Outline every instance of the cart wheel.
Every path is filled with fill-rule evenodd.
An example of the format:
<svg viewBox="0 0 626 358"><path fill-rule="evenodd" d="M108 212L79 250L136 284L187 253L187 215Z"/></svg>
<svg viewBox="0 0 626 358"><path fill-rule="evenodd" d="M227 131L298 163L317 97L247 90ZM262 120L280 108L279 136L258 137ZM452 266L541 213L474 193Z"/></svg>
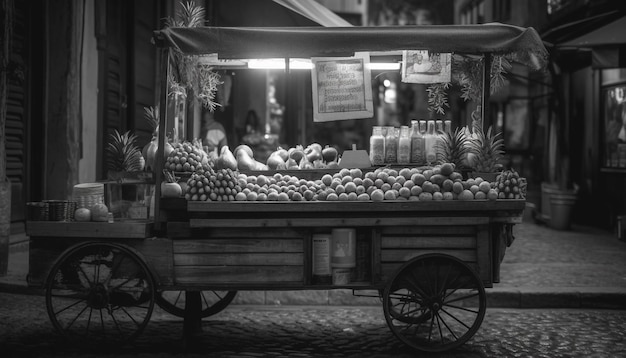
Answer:
<svg viewBox="0 0 626 358"><path fill-rule="evenodd" d="M146 326L153 311L156 291L152 275L143 260L130 250L120 245L108 243L85 243L74 247L65 252L55 263L47 279L45 292L47 312L55 328L70 340L82 343L95 344L101 343L111 347L115 347L130 342L138 336Z"/></svg>
<svg viewBox="0 0 626 358"><path fill-rule="evenodd" d="M459 347L474 335L482 323L486 310L486 294L481 280L473 270L459 259L448 255L428 254L409 261L400 268L386 287L383 296L383 306L386 321L391 330L401 341L417 350L427 352L441 352Z"/></svg>
<svg viewBox="0 0 626 358"><path fill-rule="evenodd" d="M201 291L201 301L202 305L201 318L205 318L217 314L226 308L232 301L238 292L236 291ZM185 305L185 291L163 291L158 293L157 292L156 302L160 307L170 314L180 317L184 317Z"/></svg>

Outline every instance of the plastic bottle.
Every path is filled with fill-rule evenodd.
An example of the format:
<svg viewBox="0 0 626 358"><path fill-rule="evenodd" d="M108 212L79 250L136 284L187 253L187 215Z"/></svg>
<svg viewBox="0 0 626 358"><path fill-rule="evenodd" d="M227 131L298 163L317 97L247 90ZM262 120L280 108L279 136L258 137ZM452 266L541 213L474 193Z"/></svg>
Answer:
<svg viewBox="0 0 626 358"><path fill-rule="evenodd" d="M385 139L382 134L382 127L378 126L374 126L370 140L370 152L369 150L370 161L372 165L380 165L384 164L385 154Z"/></svg>
<svg viewBox="0 0 626 358"><path fill-rule="evenodd" d="M397 154L398 152L398 146L399 128L387 127L387 134L385 137L385 158L384 162L388 164L393 164L398 162Z"/></svg>
<svg viewBox="0 0 626 358"><path fill-rule="evenodd" d="M424 138L422 132L425 131L425 123L426 122L422 121L412 120L411 135L411 155L410 162L419 165L423 165L425 162L424 156L425 148ZM424 129L422 130L421 128L423 123Z"/></svg>
<svg viewBox="0 0 626 358"><path fill-rule="evenodd" d="M408 126L401 126L400 130L400 134L398 142L397 161L400 164L406 164L410 163L411 153L411 139Z"/></svg>
<svg viewBox="0 0 626 358"><path fill-rule="evenodd" d="M435 134L435 120L427 120L427 130L424 136L425 140L425 158L428 165L434 165L437 159L436 146L437 138Z"/></svg>
<svg viewBox="0 0 626 358"><path fill-rule="evenodd" d="M441 153L443 144L444 127L443 120L436 120L435 125L435 133L436 139L435 146L436 158L436 162L439 162L443 155L443 153Z"/></svg>

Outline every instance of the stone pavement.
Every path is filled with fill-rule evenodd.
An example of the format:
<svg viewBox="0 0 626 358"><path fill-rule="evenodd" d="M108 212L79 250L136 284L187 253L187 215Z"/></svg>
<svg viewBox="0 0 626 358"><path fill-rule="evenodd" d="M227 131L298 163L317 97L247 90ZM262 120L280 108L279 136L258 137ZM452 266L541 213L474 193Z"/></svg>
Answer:
<svg viewBox="0 0 626 358"><path fill-rule="evenodd" d="M618 239L615 233L574 225L571 231L559 231L535 223L525 216L524 223L514 226L515 241L507 250L501 268L501 281L488 290L488 307L529 308L626 308L626 242ZM239 292L232 304L275 305L380 305L379 299L370 297L355 297L350 290L321 290L317 291L263 291ZM26 282L28 270L28 239L24 234L11 237L8 275L0 278L0 291L16 293L40 293L41 291L28 288Z"/></svg>

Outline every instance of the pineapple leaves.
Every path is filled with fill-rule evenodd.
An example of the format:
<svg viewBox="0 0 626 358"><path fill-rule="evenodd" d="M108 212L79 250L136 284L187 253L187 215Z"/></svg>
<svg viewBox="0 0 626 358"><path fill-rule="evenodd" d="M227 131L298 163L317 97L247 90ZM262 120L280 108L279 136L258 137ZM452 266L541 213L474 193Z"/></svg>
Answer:
<svg viewBox="0 0 626 358"><path fill-rule="evenodd" d="M116 129L114 132L109 135L110 140L105 148L107 168L112 171L117 171L134 172L142 170L141 163L142 153L136 144L137 136L128 131L121 135Z"/></svg>
<svg viewBox="0 0 626 358"><path fill-rule="evenodd" d="M471 152L474 156L472 162L472 166L476 172L495 172L500 170L502 166L501 160L502 160L505 152L504 149L504 140L501 132L495 133L491 125L485 134L481 126L475 123L473 130L473 136L469 143Z"/></svg>
<svg viewBox="0 0 626 358"><path fill-rule="evenodd" d="M154 135L157 130L157 128L159 124L159 108L158 106L152 107L153 106L149 107L144 107L144 117L152 130Z"/></svg>
<svg viewBox="0 0 626 358"><path fill-rule="evenodd" d="M469 143L470 139L466 133L465 128L461 127L457 127L454 132L444 131L443 135L441 138L442 140L437 142L438 147L438 151L441 155L438 158L438 163L442 164L447 162L455 164L455 168L462 168L466 166L467 158L470 151Z"/></svg>

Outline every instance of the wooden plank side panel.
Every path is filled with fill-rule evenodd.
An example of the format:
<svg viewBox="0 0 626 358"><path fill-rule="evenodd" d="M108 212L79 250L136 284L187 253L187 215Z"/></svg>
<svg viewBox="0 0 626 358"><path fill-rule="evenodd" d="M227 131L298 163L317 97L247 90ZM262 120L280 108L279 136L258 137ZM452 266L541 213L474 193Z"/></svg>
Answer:
<svg viewBox="0 0 626 358"><path fill-rule="evenodd" d="M304 255L301 253L220 253L216 254L208 253L185 253L183 254L174 254L174 265L179 266L218 266L222 265L245 266L273 266L277 265L292 266L301 266L304 262Z"/></svg>
<svg viewBox="0 0 626 358"><path fill-rule="evenodd" d="M476 250L449 249L445 250L438 249L434 250L425 249L401 250L392 250L386 249L381 251L381 259L382 263L395 262L406 262L416 257L428 254L446 254L458 258L463 261L470 262L476 262L477 258Z"/></svg>
<svg viewBox="0 0 626 358"><path fill-rule="evenodd" d="M277 282L284 283L291 283L298 282L303 285L304 275L304 271L303 266L176 266L174 270L177 284L201 284L224 283L273 283Z"/></svg>
<svg viewBox="0 0 626 358"><path fill-rule="evenodd" d="M173 240L173 248L174 254L197 253L292 253L302 253L304 250L304 244L302 239L264 239L242 238L240 239L199 239L177 240Z"/></svg>
<svg viewBox="0 0 626 358"><path fill-rule="evenodd" d="M476 232L476 227L473 225L445 225L441 226L422 226L418 227L410 226L393 226L380 228L383 236L414 236L418 233L422 235L434 235L457 236L475 236Z"/></svg>
<svg viewBox="0 0 626 358"><path fill-rule="evenodd" d="M381 218L359 217L322 217L318 218L302 217L296 217L292 218L246 218L246 220L225 218L194 218L190 219L190 228L197 228L226 227L246 227L250 228L279 227L344 227L375 226L434 226L486 224L490 221L488 217L387 217Z"/></svg>
<svg viewBox="0 0 626 358"><path fill-rule="evenodd" d="M113 223L101 222L72 222L50 221L28 221L26 224L26 231L29 236L34 237L66 237L87 238L91 239L98 238L146 238L152 236L152 231L153 223L146 221L130 221L121 221Z"/></svg>
<svg viewBox="0 0 626 358"><path fill-rule="evenodd" d="M416 236L412 237L402 236L389 236L387 235L383 237L382 244L382 248L385 249L403 248L408 249L412 248L419 249L432 248L430 249L439 248L445 249L454 248L472 249L476 247L476 236Z"/></svg>
<svg viewBox="0 0 626 358"><path fill-rule="evenodd" d="M134 249L148 266L158 284L165 285L170 285L174 283L173 270L172 244L170 239L154 237L146 239L125 239L121 240L109 239L104 239L97 241L103 243L117 243ZM53 265L60 257L64 251L74 245L85 242L84 238L62 238L36 237L30 239L29 248L29 262L28 285L36 287L40 287L44 284L48 274Z"/></svg>
<svg viewBox="0 0 626 358"><path fill-rule="evenodd" d="M381 281L386 282L390 281L394 276L397 272L397 270L405 263L383 263L381 266ZM483 276L479 275L480 278L486 288L490 288L494 286L493 285L490 279ZM478 271L478 263L474 262L465 262L468 266L472 268L473 270Z"/></svg>

